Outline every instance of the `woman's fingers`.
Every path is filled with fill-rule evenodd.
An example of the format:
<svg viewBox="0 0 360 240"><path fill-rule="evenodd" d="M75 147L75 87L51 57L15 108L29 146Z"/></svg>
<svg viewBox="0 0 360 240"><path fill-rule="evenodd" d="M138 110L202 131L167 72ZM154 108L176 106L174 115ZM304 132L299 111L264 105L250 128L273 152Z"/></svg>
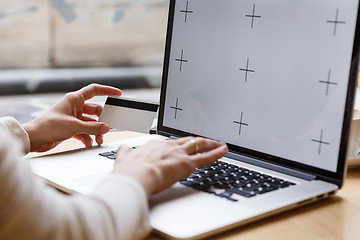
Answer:
<svg viewBox="0 0 360 240"><path fill-rule="evenodd" d="M103 134L99 134L101 135L95 135L96 144L97 143L100 147L102 145L104 141L103 138Z"/></svg>
<svg viewBox="0 0 360 240"><path fill-rule="evenodd" d="M91 148L92 146L93 141L91 137L89 136L91 135L85 134L78 134L74 136L74 138L82 142L87 148Z"/></svg>
<svg viewBox="0 0 360 240"><path fill-rule="evenodd" d="M198 167L200 167L208 165L214 162L224 156L228 152L228 148L226 144L225 144L206 152L204 152L200 154L191 155L190 158L197 166Z"/></svg>
<svg viewBox="0 0 360 240"><path fill-rule="evenodd" d="M117 158L116 162L119 162L121 158L124 154L129 153L131 150L129 146L125 145L121 144L123 145L119 145L117 152Z"/></svg>
<svg viewBox="0 0 360 240"><path fill-rule="evenodd" d="M83 121L93 122L97 122L97 120L93 118L83 115L82 117L81 115L81 118L78 118Z"/></svg>
<svg viewBox="0 0 360 240"><path fill-rule="evenodd" d="M93 140L90 135L86 134L78 134L74 136L74 138L80 141L88 148L92 147L93 141ZM103 142L103 135L99 134L101 135L96 135L95 138L96 143L100 146Z"/></svg>
<svg viewBox="0 0 360 240"><path fill-rule="evenodd" d="M220 142L199 137L187 137L182 139L163 141L152 141L147 143L142 147L137 150L130 151L129 147L125 146L120 146L118 152L118 159L115 167L114 172L130 175L139 181L149 195L160 191L168 187L187 176L197 168L210 164L222 157L227 153L228 149L225 143Z"/></svg>
<svg viewBox="0 0 360 240"><path fill-rule="evenodd" d="M179 144L183 147L187 154L191 155L194 154L206 152L224 145L226 144L218 141L203 138L199 137L187 137L178 141Z"/></svg>
<svg viewBox="0 0 360 240"><path fill-rule="evenodd" d="M179 138L175 140L178 144L183 144L187 142L191 139L196 138L194 137L188 136L190 137L185 137Z"/></svg>
<svg viewBox="0 0 360 240"><path fill-rule="evenodd" d="M78 91L84 98L86 100L90 99L95 96L121 96L122 92L118 89L113 87L96 84L92 84L83 88Z"/></svg>
<svg viewBox="0 0 360 240"><path fill-rule="evenodd" d="M92 103L85 103L83 107L83 114L94 115L98 117L99 117L102 111L103 107L100 105Z"/></svg>

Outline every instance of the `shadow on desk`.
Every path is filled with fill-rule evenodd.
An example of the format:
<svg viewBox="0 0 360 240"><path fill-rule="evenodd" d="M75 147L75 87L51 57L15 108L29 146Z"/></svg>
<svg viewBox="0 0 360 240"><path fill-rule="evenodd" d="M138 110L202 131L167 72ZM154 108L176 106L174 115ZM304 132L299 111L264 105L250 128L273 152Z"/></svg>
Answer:
<svg viewBox="0 0 360 240"><path fill-rule="evenodd" d="M329 206L340 203L343 199L337 196L330 197L331 198L296 209L252 223L248 225L238 228L212 238L217 240L228 239L265 239L269 240L288 239L330 239L328 238L317 234L309 233L308 229L311 229L318 224L313 222L317 220L312 218L310 221L304 219L316 212L320 214L322 212L326 212L326 210Z"/></svg>
<svg viewBox="0 0 360 240"><path fill-rule="evenodd" d="M223 240L256 240L260 239L273 240L301 240L305 239L309 240L316 239L336 240L359 239L360 207L360 168L354 168L348 170L344 186L334 195L327 199L283 213L250 224L215 236L208 239ZM152 240L163 239L153 233L147 240Z"/></svg>

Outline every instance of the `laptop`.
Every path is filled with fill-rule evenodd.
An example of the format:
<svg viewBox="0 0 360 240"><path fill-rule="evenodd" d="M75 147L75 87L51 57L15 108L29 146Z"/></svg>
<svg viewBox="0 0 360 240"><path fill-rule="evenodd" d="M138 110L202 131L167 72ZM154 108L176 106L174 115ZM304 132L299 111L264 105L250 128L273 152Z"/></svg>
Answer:
<svg viewBox="0 0 360 240"><path fill-rule="evenodd" d="M135 148L152 139L162 140L190 135L201 136L224 141L229 145L229 153L216 163L200 169L167 190L150 198L150 221L155 232L169 239L201 239L275 214L329 197L342 187L345 173L347 148L358 68L359 38L359 1L311 0L298 1L286 0L269 1L265 0L249 1L227 0L171 0L170 4L157 133L113 143L89 150L80 150L29 160L34 173L47 180L51 184L65 191L87 194L112 170L117 146L121 143Z"/></svg>

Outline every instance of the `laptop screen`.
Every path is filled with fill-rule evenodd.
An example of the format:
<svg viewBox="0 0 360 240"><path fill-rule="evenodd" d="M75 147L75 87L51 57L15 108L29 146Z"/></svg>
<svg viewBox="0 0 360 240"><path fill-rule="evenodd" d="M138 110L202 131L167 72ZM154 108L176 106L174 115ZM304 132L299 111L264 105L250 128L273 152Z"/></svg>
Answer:
<svg viewBox="0 0 360 240"><path fill-rule="evenodd" d="M177 0L172 2L165 62L162 99L163 103L160 115L161 124L164 128L220 140L251 154L261 154L271 156L273 160L282 159L332 172L337 172L344 122L345 109L352 106L349 102L348 87L354 85L355 80L349 81L358 11L358 0L339 1L335 0L278 0L274 1L260 0L255 2L232 0Z"/></svg>

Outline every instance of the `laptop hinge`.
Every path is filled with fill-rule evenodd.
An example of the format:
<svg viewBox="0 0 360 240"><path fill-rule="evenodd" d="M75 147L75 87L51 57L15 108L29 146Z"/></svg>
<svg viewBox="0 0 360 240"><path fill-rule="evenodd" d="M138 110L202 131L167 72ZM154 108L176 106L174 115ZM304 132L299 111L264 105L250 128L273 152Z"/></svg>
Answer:
<svg viewBox="0 0 360 240"><path fill-rule="evenodd" d="M165 137L168 137L170 139L176 139L180 137L178 136L176 136L169 133L165 131L162 131L158 129L157 130L156 134L161 135Z"/></svg>
<svg viewBox="0 0 360 240"><path fill-rule="evenodd" d="M171 135L170 134L169 139L178 139L179 137L180 136Z"/></svg>
<svg viewBox="0 0 360 240"><path fill-rule="evenodd" d="M315 180L316 176L296 170L277 165L267 162L259 160L258 159L235 153L229 151L227 155L225 156L242 162L243 162L257 166L264 168L282 173L296 177L309 181Z"/></svg>

